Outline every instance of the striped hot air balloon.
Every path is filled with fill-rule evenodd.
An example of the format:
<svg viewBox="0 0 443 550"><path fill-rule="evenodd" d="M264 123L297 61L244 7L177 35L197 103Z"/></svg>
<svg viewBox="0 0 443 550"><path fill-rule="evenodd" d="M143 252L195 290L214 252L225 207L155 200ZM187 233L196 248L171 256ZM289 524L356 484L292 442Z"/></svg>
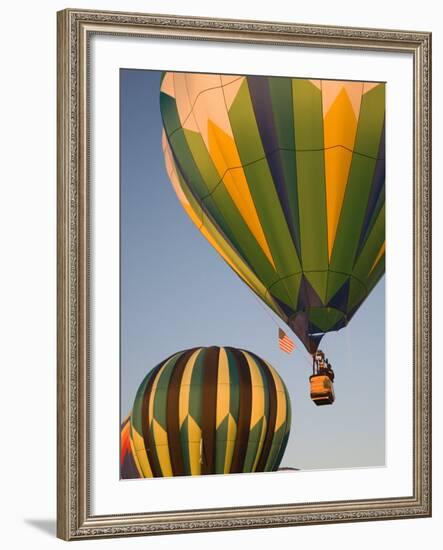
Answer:
<svg viewBox="0 0 443 550"><path fill-rule="evenodd" d="M160 104L164 128L163 145L167 171L176 193L187 213L207 240L254 292L290 326L311 354L315 352L323 335L346 325L383 275L385 268L385 85L381 83L298 79L294 78L182 73L165 73L161 82Z"/></svg>
<svg viewBox="0 0 443 550"><path fill-rule="evenodd" d="M160 363L146 375L137 392L132 411L130 431L131 445L138 471L141 477L154 477L268 471L277 470L286 447L291 421L290 399L284 383L272 366L251 352L227 347L200 347L179 352Z"/></svg>

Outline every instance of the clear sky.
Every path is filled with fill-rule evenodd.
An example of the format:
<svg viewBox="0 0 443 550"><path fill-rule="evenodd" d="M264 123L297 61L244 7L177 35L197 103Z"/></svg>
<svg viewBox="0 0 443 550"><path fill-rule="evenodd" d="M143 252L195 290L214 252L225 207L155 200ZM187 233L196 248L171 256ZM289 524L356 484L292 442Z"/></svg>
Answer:
<svg viewBox="0 0 443 550"><path fill-rule="evenodd" d="M137 389L145 374L166 357L177 351L196 346L231 346L250 350L272 363L285 382L291 395L292 423L290 438L281 466L311 469L381 466L385 463L385 285L382 279L345 329L328 334L323 338L321 347L334 367L336 402L331 406L318 407L310 400L308 378L311 372L310 358L302 345L281 320L280 325L296 343L297 349L291 356L281 351L278 345L276 318L234 273L199 232L182 208L172 188L165 170L161 145L161 119L159 107L160 72L121 69L121 418L129 413Z"/></svg>

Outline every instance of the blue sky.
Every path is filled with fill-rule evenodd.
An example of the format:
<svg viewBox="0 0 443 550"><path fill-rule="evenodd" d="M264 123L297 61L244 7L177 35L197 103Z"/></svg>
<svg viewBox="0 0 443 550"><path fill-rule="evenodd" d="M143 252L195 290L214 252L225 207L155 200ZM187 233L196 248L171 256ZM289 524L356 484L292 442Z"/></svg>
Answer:
<svg viewBox="0 0 443 550"><path fill-rule="evenodd" d="M176 351L196 346L227 345L251 350L271 363L283 378L290 392L293 415L291 433L287 449L281 465L307 469L382 466L385 460L385 286L383 278L345 329L325 336L321 346L332 363L336 374L335 387L336 401L332 406L316 407L309 398L310 358L295 336L279 321L280 326L296 341L297 349L292 355L284 354L278 347L276 318L222 260L191 222L178 201L166 174L161 145L161 119L159 109L159 91L160 73L155 71L121 70L121 417L130 411L135 393L144 375L164 358Z"/></svg>

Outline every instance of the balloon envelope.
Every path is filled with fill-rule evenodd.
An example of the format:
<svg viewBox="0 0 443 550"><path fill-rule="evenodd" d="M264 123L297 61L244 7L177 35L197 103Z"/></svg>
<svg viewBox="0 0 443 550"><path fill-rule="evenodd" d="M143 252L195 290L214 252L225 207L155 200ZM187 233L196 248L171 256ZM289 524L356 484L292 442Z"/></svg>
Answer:
<svg viewBox="0 0 443 550"><path fill-rule="evenodd" d="M385 261L385 145L384 137L385 85L381 83L328 81L275 77L180 73L165 73L161 82L160 104L164 128L163 147L167 171L176 193L185 210L208 241L252 290L290 326L311 353L315 351L322 336L347 324L384 273Z"/></svg>
<svg viewBox="0 0 443 550"><path fill-rule="evenodd" d="M122 479L132 479L140 477L131 447L130 434L130 414L123 422L121 426L120 455L120 475Z"/></svg>
<svg viewBox="0 0 443 550"><path fill-rule="evenodd" d="M138 389L131 415L131 445L137 467L141 477L153 477L263 471L277 470L287 444L291 420L291 413L289 396L282 379L270 365L251 352L227 347L192 348L176 353L158 365L148 373Z"/></svg>

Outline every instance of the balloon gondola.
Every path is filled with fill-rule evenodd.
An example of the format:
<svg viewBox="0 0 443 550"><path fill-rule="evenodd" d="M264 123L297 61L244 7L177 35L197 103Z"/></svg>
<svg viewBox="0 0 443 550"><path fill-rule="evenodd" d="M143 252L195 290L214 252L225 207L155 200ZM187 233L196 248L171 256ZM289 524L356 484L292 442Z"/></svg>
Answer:
<svg viewBox="0 0 443 550"><path fill-rule="evenodd" d="M318 406L332 404L335 400L335 396L333 384L335 376L332 367L322 351L318 350L313 357L313 374L309 377L310 385L310 396L314 403Z"/></svg>
<svg viewBox="0 0 443 550"><path fill-rule="evenodd" d="M314 359L323 336L346 326L383 275L385 268L385 89L384 83L317 80L275 77L181 73L165 72L161 81L160 104L163 126L163 148L167 172L182 206L202 234L251 290L291 328Z"/></svg>

